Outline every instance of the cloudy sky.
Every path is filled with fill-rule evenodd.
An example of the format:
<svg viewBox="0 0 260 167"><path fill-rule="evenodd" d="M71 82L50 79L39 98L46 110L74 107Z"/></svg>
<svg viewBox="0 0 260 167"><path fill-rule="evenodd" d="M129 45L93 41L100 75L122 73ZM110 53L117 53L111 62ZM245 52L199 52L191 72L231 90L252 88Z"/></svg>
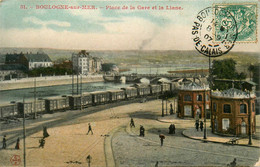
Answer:
<svg viewBox="0 0 260 167"><path fill-rule="evenodd" d="M126 1L98 1L66 0L47 1L38 0L34 1L20 0L3 0L0 4L0 47L25 47L46 48L69 49L104 50L136 50L140 49L145 50L190 50L194 49L194 44L192 41L191 30L196 14L201 10L212 5L212 2L199 0L175 1L134 1L130 0ZM98 9L93 10L73 9L36 9L37 5L64 5L76 6L89 5L94 5ZM124 5L129 7L133 5L136 9L138 5L150 7L157 6L157 10L128 10L109 10L105 8L108 6L120 6L121 9ZM253 44L239 44L234 46L233 50L238 51L260 51L259 43ZM171 6L177 6L182 8L182 10L158 10L158 6L166 7L166 5ZM25 5L28 9L21 9L21 5ZM260 23L258 20L258 28ZM258 2L254 0L251 2ZM222 3L222 1L217 2Z"/></svg>

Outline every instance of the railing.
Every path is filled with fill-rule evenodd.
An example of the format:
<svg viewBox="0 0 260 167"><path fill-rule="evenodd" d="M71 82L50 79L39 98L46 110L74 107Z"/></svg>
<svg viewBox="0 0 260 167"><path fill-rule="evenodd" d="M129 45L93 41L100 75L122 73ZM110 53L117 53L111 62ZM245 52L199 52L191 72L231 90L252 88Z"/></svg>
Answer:
<svg viewBox="0 0 260 167"><path fill-rule="evenodd" d="M253 92L249 94L250 93L245 92L241 93L233 92L228 93L217 91L213 91L212 94L212 96L224 97L235 98L252 98L256 97L255 93L253 93Z"/></svg>

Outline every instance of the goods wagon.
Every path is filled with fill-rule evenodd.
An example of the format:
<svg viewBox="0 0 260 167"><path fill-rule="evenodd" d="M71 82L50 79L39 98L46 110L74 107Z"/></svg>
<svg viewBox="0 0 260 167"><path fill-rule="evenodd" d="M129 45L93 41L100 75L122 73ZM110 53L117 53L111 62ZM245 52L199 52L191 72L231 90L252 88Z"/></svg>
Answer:
<svg viewBox="0 0 260 167"><path fill-rule="evenodd" d="M18 115L18 111L17 104L13 103L15 104L1 104L0 106L0 110L1 118L12 117Z"/></svg>
<svg viewBox="0 0 260 167"><path fill-rule="evenodd" d="M161 86L159 85L148 85L150 86L150 90L152 95L156 94L160 94L161 92Z"/></svg>
<svg viewBox="0 0 260 167"><path fill-rule="evenodd" d="M65 110L69 108L69 101L68 97L50 97L46 99L45 100L45 107L47 112L49 113L53 113L55 111L61 110Z"/></svg>
<svg viewBox="0 0 260 167"><path fill-rule="evenodd" d="M134 98L138 96L137 92L137 88L133 87L125 87L127 88L122 88L120 89L124 90L126 100L127 99L129 99Z"/></svg>
<svg viewBox="0 0 260 167"><path fill-rule="evenodd" d="M86 93L81 94L83 95L77 95L69 96L69 100L70 108L73 109L77 109L81 108L81 105L82 103L82 107L85 108L90 105L92 105L92 96L91 94L86 92ZM81 99L82 97L82 101Z"/></svg>
<svg viewBox="0 0 260 167"><path fill-rule="evenodd" d="M45 112L45 100L36 100L35 102L33 101L27 101L23 103L21 102L18 103L18 108L19 114L29 114L38 113Z"/></svg>
<svg viewBox="0 0 260 167"><path fill-rule="evenodd" d="M92 97L92 101L93 105L103 104L109 102L110 100L109 96L109 92L105 91L95 91L97 92L92 92L90 93Z"/></svg>
<svg viewBox="0 0 260 167"><path fill-rule="evenodd" d="M124 90L110 90L108 91L109 93L109 97L111 102L115 101L124 100L125 98L125 94Z"/></svg>
<svg viewBox="0 0 260 167"><path fill-rule="evenodd" d="M137 88L138 96L145 96L150 95L150 89L149 85L143 84L134 84L134 88L135 86Z"/></svg>
<svg viewBox="0 0 260 167"><path fill-rule="evenodd" d="M162 93L169 92L170 90L170 84L168 83L162 83L161 85L161 89Z"/></svg>

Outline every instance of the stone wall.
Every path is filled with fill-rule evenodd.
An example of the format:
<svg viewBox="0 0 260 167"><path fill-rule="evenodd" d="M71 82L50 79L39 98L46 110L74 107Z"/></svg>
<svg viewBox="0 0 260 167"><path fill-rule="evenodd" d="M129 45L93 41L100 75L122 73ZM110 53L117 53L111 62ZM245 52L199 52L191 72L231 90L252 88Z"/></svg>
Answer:
<svg viewBox="0 0 260 167"><path fill-rule="evenodd" d="M58 76L44 77L28 78L18 79L14 79L7 81L1 81L0 84L0 91L5 90L19 89L26 88L30 88L34 87L34 82L36 78L36 86L39 87L51 86L58 85L62 85L71 84L72 82L72 76L68 76L70 75L66 76ZM101 75L92 75L88 76L83 76L82 79L82 83L97 82L103 82L103 76ZM74 77L74 83L76 83L77 82L76 77L75 75ZM79 83L80 81L80 76L79 78Z"/></svg>

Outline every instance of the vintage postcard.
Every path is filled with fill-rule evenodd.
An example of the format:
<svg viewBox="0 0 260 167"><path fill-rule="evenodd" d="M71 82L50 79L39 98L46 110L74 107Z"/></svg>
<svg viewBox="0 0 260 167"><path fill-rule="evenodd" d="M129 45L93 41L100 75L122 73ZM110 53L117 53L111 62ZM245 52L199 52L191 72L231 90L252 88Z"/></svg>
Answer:
<svg viewBox="0 0 260 167"><path fill-rule="evenodd" d="M98 0L0 0L0 167L81 167L85 166L106 167L133 167L216 166L260 166L260 99L259 78L260 74L259 15L259 0Z"/></svg>

